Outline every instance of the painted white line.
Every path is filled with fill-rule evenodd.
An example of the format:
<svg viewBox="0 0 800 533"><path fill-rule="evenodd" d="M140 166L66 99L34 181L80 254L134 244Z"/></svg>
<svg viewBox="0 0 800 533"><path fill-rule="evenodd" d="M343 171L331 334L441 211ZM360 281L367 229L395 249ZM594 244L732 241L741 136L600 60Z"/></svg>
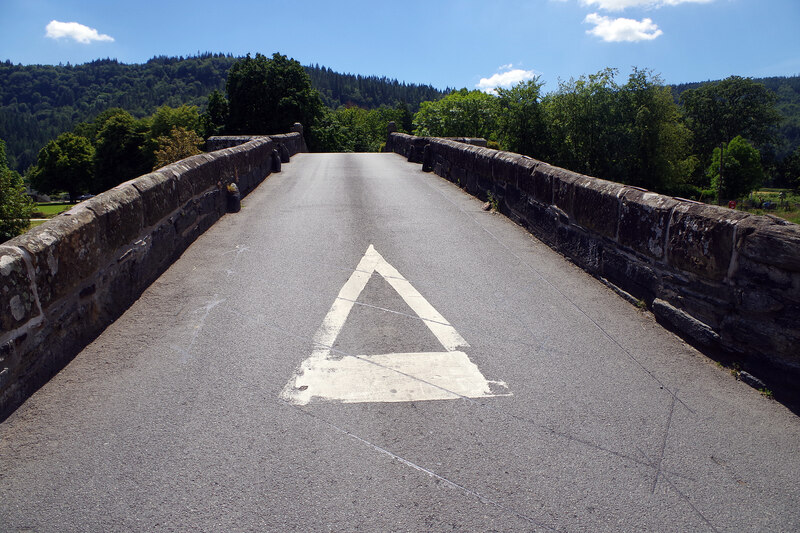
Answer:
<svg viewBox="0 0 800 533"><path fill-rule="evenodd" d="M310 357L303 362L283 389L280 397L294 404L305 405L312 401L369 402L392 402L470 398L494 396L491 385L496 388L506 388L505 383L487 381L478 368L460 348L470 346L451 324L392 266L370 245L353 273L341 289L313 339L315 346ZM332 357L331 350L352 309L374 272L381 275L423 321L446 350L441 352L395 353L372 355L351 355Z"/></svg>
<svg viewBox="0 0 800 533"><path fill-rule="evenodd" d="M368 254L372 251L379 259L376 265L376 270L400 295L403 299L425 323L447 351L452 351L460 347L469 347L469 345L448 322L398 271L387 262L370 246Z"/></svg>

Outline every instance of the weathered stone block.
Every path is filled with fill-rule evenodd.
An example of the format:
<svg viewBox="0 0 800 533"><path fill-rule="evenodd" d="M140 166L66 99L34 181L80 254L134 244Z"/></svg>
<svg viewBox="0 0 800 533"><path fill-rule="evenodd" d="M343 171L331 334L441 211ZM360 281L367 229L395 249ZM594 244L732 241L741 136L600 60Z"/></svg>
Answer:
<svg viewBox="0 0 800 533"><path fill-rule="evenodd" d="M602 251L602 245L600 241L574 225L559 225L556 231L557 239L557 250L570 258L578 265L585 270L593 274L599 273L600 269L600 258Z"/></svg>
<svg viewBox="0 0 800 533"><path fill-rule="evenodd" d="M532 233L540 239L554 247L557 240L557 232L559 225L559 215L547 206L529 199L526 206L525 221L526 225Z"/></svg>
<svg viewBox="0 0 800 533"><path fill-rule="evenodd" d="M661 260L664 256L667 233L672 209L679 203L675 200L662 195L626 187L621 197L620 214L620 221L618 231L618 241L621 245L629 248L637 252Z"/></svg>
<svg viewBox="0 0 800 533"><path fill-rule="evenodd" d="M582 175L556 167L550 167L546 169L551 180L552 188L552 203L567 214L572 219L574 216L574 192L577 184L581 182Z"/></svg>
<svg viewBox="0 0 800 533"><path fill-rule="evenodd" d="M129 243L138 238L143 228L143 208L142 197L130 181L101 194L87 201L85 206L96 215L99 227L98 236L100 245L106 253L110 253L122 246Z"/></svg>
<svg viewBox="0 0 800 533"><path fill-rule="evenodd" d="M529 180L526 187L523 188L531 198L542 204L547 205L553 204L553 174L555 167L545 163L539 162L532 168Z"/></svg>
<svg viewBox="0 0 800 533"><path fill-rule="evenodd" d="M82 204L79 205L15 239L15 244L26 250L32 257L41 305L46 308L52 301L70 293L86 278L93 274L99 266L104 253L100 246L99 227L96 215Z"/></svg>
<svg viewBox="0 0 800 533"><path fill-rule="evenodd" d="M617 230L619 222L620 197L624 189L623 185L589 177L582 177L573 182L574 191L573 196L573 213L576 223L583 227L588 229L597 234L613 240L617 239Z"/></svg>
<svg viewBox="0 0 800 533"><path fill-rule="evenodd" d="M652 304L652 309L653 313L660 321L665 322L680 333L687 336L694 341L704 347L714 347L718 345L720 338L719 334L712 328L706 324L698 320L691 315L663 300L659 299L655 299Z"/></svg>
<svg viewBox="0 0 800 533"><path fill-rule="evenodd" d="M728 273L734 245L733 239L735 225L748 216L731 210L700 204L680 203L672 210L666 254L668 263L675 268L682 269L712 280L723 280Z"/></svg>
<svg viewBox="0 0 800 533"><path fill-rule="evenodd" d="M664 268L661 272L663 294L662 298L671 302L683 309L705 323L717 328L725 316L734 311L737 302L736 287L725 281L716 281L690 273Z"/></svg>
<svg viewBox="0 0 800 533"><path fill-rule="evenodd" d="M532 174L539 162L533 159L526 157L522 157L515 166L515 175L514 180L520 192L528 196L532 196L533 190L533 183Z"/></svg>
<svg viewBox="0 0 800 533"><path fill-rule="evenodd" d="M36 301L36 297L25 260L21 250L12 246L0 246L0 334L19 327L40 314ZM13 239L8 244L14 245Z"/></svg>
<svg viewBox="0 0 800 533"><path fill-rule="evenodd" d="M620 252L609 247L603 247L601 258L601 275L617 286L635 297L650 301L659 293L660 279L653 267L635 257Z"/></svg>
<svg viewBox="0 0 800 533"><path fill-rule="evenodd" d="M476 147L475 152L475 172L480 180L491 182L492 176L492 164L496 151L488 148Z"/></svg>
<svg viewBox="0 0 800 533"><path fill-rule="evenodd" d="M152 227L179 207L179 195L177 189L177 182L164 173L157 171L138 178L129 183L138 190L142 198L143 220L143 227Z"/></svg>
<svg viewBox="0 0 800 533"><path fill-rule="evenodd" d="M506 183L516 186L517 182L517 168L525 159L523 156L509 152L497 151L492 161L492 176L495 182Z"/></svg>
<svg viewBox="0 0 800 533"><path fill-rule="evenodd" d="M800 272L800 225L788 223L782 224L768 217L752 216L741 221L737 227L736 249L742 255L752 260L795 272Z"/></svg>

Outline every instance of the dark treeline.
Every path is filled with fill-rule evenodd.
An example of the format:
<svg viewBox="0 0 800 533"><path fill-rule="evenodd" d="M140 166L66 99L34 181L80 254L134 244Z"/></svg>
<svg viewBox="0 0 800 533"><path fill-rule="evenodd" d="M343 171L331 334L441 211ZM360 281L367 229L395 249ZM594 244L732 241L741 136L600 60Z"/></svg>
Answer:
<svg viewBox="0 0 800 533"><path fill-rule="evenodd" d="M397 80L384 77L355 75L351 74L339 74L326 67L317 65L304 67L310 78L312 86L319 92L324 104L331 109L335 109L341 106L350 107L356 106L367 109L373 109L383 106L394 107L401 104L405 104L415 111L423 101L436 100L447 94L449 90L441 91L429 85L419 85L402 83Z"/></svg>
<svg viewBox="0 0 800 533"><path fill-rule="evenodd" d="M160 106L178 107L182 105L193 105L204 111L210 92L224 89L228 71L238 59L230 55L205 53L192 57L156 57L143 64L125 64L112 59L102 59L79 65L16 65L8 61L0 63L0 138L5 139L9 167L22 172L37 161L37 155L42 147L61 133L70 131L80 123L93 121L101 112L114 108L124 109L137 119L152 115ZM329 69L316 65L305 69L326 106L334 108L344 105L369 109L406 103L413 113L422 101L440 98L445 93L426 85L405 84L392 79L336 73Z"/></svg>
<svg viewBox="0 0 800 533"><path fill-rule="evenodd" d="M800 75L791 77L773 77L759 78L752 80L763 85L777 97L775 106L782 119L778 126L778 133L773 147L774 151L773 158L780 161L790 155L800 144ZM695 90L706 84L715 82L710 81L706 82L699 82L679 84L671 86L672 94L677 104L680 102L680 96L687 90Z"/></svg>

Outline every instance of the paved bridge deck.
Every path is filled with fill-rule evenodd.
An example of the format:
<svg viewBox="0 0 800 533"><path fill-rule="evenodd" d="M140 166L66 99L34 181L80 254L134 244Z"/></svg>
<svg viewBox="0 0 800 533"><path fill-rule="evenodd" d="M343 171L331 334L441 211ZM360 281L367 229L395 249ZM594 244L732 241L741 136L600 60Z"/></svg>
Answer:
<svg viewBox="0 0 800 533"><path fill-rule="evenodd" d="M740 382L501 215L482 211L479 201L394 154L300 154L245 199L241 213L225 217L202 237L112 326L0 426L0 531L787 531L800 529L800 422L791 412Z"/></svg>

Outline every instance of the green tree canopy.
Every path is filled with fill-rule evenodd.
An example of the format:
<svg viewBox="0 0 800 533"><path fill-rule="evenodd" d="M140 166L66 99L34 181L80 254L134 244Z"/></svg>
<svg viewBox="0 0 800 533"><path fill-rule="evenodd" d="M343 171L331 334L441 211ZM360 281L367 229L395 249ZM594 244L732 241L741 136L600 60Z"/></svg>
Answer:
<svg viewBox="0 0 800 533"><path fill-rule="evenodd" d="M544 117L544 113L541 103L541 89L543 85L538 78L522 82L508 89L498 87L499 105L498 129L500 144L507 150L541 159L547 156L549 152L549 135Z"/></svg>
<svg viewBox="0 0 800 533"><path fill-rule="evenodd" d="M233 134L263 134L288 132L290 128L296 121L310 127L322 111L322 104L318 93L313 89L308 75L298 61L276 53L270 59L260 54L256 54L255 58L247 57L234 63L229 72L226 86L229 108L229 115L226 130Z"/></svg>
<svg viewBox="0 0 800 533"><path fill-rule="evenodd" d="M205 113L201 117L201 121L204 131L204 136L207 137L219 134L223 132L229 116L229 109L228 102L224 95L219 90L215 90L209 95L208 105Z"/></svg>
<svg viewBox="0 0 800 533"><path fill-rule="evenodd" d="M172 130L177 127L198 132L200 131L200 115L197 106L184 105L174 108L165 105L158 108L151 118L150 129L149 136L153 139L171 135Z"/></svg>
<svg viewBox="0 0 800 533"><path fill-rule="evenodd" d="M681 122L679 111L669 92L658 77L646 70L634 69L626 83L620 86L615 80L618 72L614 69L606 69L595 74L561 83L558 90L544 98L545 121L550 131L551 147L549 162L591 175L615 181L645 187L652 190L669 191L679 187L693 166L692 160L687 157L690 133Z"/></svg>
<svg viewBox="0 0 800 533"><path fill-rule="evenodd" d="M670 91L659 77L646 70L634 68L626 84L619 88L620 132L625 142L619 147L624 151L620 155L622 162L622 181L654 190L666 191L675 190L690 174L695 164L694 160L688 158L691 133L682 122L680 112L671 95Z"/></svg>
<svg viewBox="0 0 800 533"><path fill-rule="evenodd" d="M22 178L19 174L8 167L4 141L0 140L0 243L22 233L28 229L33 204L26 192Z"/></svg>
<svg viewBox="0 0 800 533"><path fill-rule="evenodd" d="M731 141L735 136L742 136L759 146L772 140L781 118L775 107L776 95L761 84L750 79L737 76L732 76L724 80L713 83L708 83L696 89L685 90L681 95L680 99L689 127L693 131L695 151L701 158L705 158L722 143Z"/></svg>
<svg viewBox="0 0 800 533"><path fill-rule="evenodd" d="M495 140L498 127L498 97L477 90L469 91L465 88L454 92L437 101L422 102L420 109L414 116L415 135L423 136L450 137L477 137Z"/></svg>
<svg viewBox="0 0 800 533"><path fill-rule="evenodd" d="M92 192L102 192L130 179L146 173L152 169L153 161L152 156L147 154L145 143L149 125L145 122L139 122L127 113L113 115L107 119L97 133L95 144L95 178L92 184Z"/></svg>
<svg viewBox="0 0 800 533"><path fill-rule="evenodd" d="M64 133L48 143L39 153L37 166L31 175L31 185L40 192L48 194L65 190L73 201L82 193L90 189L94 171L94 149L90 141L85 137L71 133Z"/></svg>
<svg viewBox="0 0 800 533"><path fill-rule="evenodd" d="M707 172L711 179L712 186L717 192L718 199L721 203L728 200L741 198L761 186L763 178L760 153L745 139L741 136L735 136L722 151L719 147L713 151L711 164Z"/></svg>
<svg viewBox="0 0 800 533"><path fill-rule="evenodd" d="M175 126L171 131L169 136L162 136L157 139L157 148L155 151L155 160L154 169L160 168L169 164L202 152L199 148L203 143L203 139L194 131L180 126Z"/></svg>

